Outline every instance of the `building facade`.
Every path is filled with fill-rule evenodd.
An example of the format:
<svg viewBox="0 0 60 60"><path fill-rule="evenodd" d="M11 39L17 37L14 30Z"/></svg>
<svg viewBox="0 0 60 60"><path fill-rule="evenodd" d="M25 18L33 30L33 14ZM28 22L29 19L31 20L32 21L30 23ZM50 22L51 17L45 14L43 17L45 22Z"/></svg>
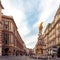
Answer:
<svg viewBox="0 0 60 60"><path fill-rule="evenodd" d="M24 43L20 35L19 34L18 29L17 31L17 27L12 16L9 16L3 15L1 11L2 11L3 7L1 3L1 0L0 3L0 55L16 55L23 54L24 50Z"/></svg>
<svg viewBox="0 0 60 60"><path fill-rule="evenodd" d="M48 54L49 52L50 50L51 52L52 47L57 47L57 51L60 47L60 6L57 11L55 17L54 15L54 19L52 23L49 23L44 32L44 38L43 38L46 45L44 48L45 48L44 54Z"/></svg>

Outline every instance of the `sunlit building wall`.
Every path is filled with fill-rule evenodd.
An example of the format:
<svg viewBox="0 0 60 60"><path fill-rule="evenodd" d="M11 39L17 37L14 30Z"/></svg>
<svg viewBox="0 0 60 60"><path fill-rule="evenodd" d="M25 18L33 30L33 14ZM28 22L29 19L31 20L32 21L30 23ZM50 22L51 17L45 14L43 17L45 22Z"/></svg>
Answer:
<svg viewBox="0 0 60 60"><path fill-rule="evenodd" d="M12 16L9 16L3 15L1 11L2 11L3 7L1 3L1 0L0 3L0 55L18 55L23 54L24 50L24 43L20 35L19 36L19 31L18 33L17 27Z"/></svg>
<svg viewBox="0 0 60 60"><path fill-rule="evenodd" d="M52 23L49 23L45 30L44 35L44 41L46 45L45 48L45 52L44 55L45 53L48 54L49 50L54 46L58 47L57 48L57 50L60 46L60 6L57 11L55 17L54 15L54 19Z"/></svg>

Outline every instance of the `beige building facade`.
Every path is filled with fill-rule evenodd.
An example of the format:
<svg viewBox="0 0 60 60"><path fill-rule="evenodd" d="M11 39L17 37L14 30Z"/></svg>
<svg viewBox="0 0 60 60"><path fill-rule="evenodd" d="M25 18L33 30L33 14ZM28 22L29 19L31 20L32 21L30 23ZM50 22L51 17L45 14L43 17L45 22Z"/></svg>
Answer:
<svg viewBox="0 0 60 60"><path fill-rule="evenodd" d="M12 16L9 16L3 15L1 11L2 11L3 7L1 3L1 0L0 2L0 55L18 55L23 54L24 50L24 43L17 29L17 27Z"/></svg>
<svg viewBox="0 0 60 60"><path fill-rule="evenodd" d="M54 19L52 23L49 23L45 30L43 35L44 35L43 39L46 45L44 48L45 50L44 49L44 54L48 54L49 50L52 50L50 49L54 46L58 48L56 49L60 48L60 6L57 11L55 17L54 15Z"/></svg>

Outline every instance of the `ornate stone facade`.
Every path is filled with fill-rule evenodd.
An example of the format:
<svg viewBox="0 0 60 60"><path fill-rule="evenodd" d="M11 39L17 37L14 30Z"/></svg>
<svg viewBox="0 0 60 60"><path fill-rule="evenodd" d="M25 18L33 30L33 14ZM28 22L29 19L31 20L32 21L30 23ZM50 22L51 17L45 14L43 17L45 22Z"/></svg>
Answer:
<svg viewBox="0 0 60 60"><path fill-rule="evenodd" d="M24 53L24 43L20 35L19 34L18 29L17 31L17 27L12 16L9 16L3 15L1 11L2 11L3 7L1 3L1 0L0 2L0 55L19 55Z"/></svg>
<svg viewBox="0 0 60 60"><path fill-rule="evenodd" d="M57 48L57 51L59 47L60 49L60 7L59 7L55 16L54 15L54 19L52 23L49 23L45 30L44 35L44 41L46 45L45 47L45 51L44 54L48 54L48 52L52 50L50 49L54 46L58 47Z"/></svg>

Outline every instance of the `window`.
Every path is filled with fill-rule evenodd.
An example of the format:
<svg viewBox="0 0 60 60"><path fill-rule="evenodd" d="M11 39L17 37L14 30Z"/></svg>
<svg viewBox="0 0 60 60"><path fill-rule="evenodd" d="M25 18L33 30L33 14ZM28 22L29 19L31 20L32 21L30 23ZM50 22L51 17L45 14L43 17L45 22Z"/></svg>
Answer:
<svg viewBox="0 0 60 60"><path fill-rule="evenodd" d="M0 22L0 29L2 29L2 24Z"/></svg>
<svg viewBox="0 0 60 60"><path fill-rule="evenodd" d="M9 30L9 22L7 21L5 21L5 29L8 30Z"/></svg>
<svg viewBox="0 0 60 60"><path fill-rule="evenodd" d="M8 25L5 24L5 30L8 30Z"/></svg>
<svg viewBox="0 0 60 60"><path fill-rule="evenodd" d="M0 31L0 37L2 35Z"/></svg>
<svg viewBox="0 0 60 60"><path fill-rule="evenodd" d="M60 35L60 30L58 30L58 34Z"/></svg>
<svg viewBox="0 0 60 60"><path fill-rule="evenodd" d="M60 44L60 38L59 36L58 41Z"/></svg>
<svg viewBox="0 0 60 60"><path fill-rule="evenodd" d="M4 44L8 44L9 42L9 34L7 33L3 33L3 42Z"/></svg>
<svg viewBox="0 0 60 60"><path fill-rule="evenodd" d="M9 30L9 21L6 21L2 20L2 25L4 30Z"/></svg>
<svg viewBox="0 0 60 60"><path fill-rule="evenodd" d="M6 44L9 42L6 40L5 43Z"/></svg>
<svg viewBox="0 0 60 60"><path fill-rule="evenodd" d="M60 15L59 13L59 17L60 19Z"/></svg>

